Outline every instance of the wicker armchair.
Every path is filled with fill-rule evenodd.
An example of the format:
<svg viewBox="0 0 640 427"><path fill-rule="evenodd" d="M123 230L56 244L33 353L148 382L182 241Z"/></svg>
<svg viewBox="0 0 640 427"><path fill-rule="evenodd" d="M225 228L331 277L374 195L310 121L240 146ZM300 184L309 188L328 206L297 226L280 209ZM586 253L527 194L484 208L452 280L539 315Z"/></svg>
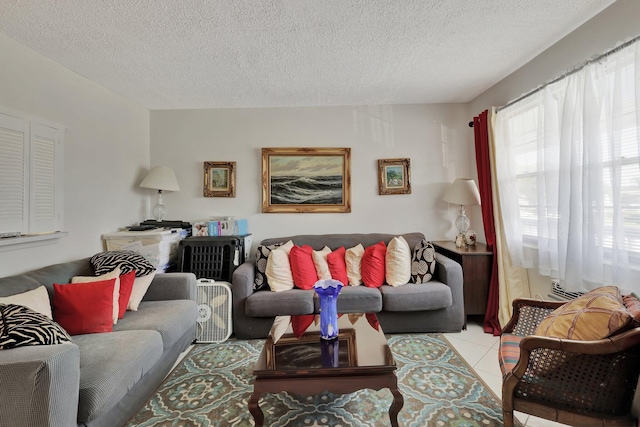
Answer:
<svg viewBox="0 0 640 427"><path fill-rule="evenodd" d="M640 371L640 326L602 340L582 341L552 338L533 335L541 320L563 303L519 298L513 302L513 316L503 330L500 346L500 361L503 374L502 398L504 423L505 427L513 427L513 410L574 426L636 426L631 409ZM511 351L511 365L503 358Z"/></svg>

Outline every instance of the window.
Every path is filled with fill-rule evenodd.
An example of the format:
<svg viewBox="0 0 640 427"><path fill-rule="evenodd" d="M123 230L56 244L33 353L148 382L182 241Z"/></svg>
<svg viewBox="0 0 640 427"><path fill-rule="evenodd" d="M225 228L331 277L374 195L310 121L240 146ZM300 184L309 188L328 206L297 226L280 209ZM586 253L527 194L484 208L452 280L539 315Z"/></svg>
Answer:
<svg viewBox="0 0 640 427"><path fill-rule="evenodd" d="M9 233L35 234L45 232L61 231L63 222L63 130L14 114L5 114L0 111L0 234Z"/></svg>
<svg viewBox="0 0 640 427"><path fill-rule="evenodd" d="M640 43L637 41L550 84L537 92L499 111L495 119L496 172L509 250L516 264L528 268L536 267L541 274L559 278L568 290L585 291L604 284L613 284L637 290L640 271L640 80ZM523 246L535 247L538 256L531 257Z"/></svg>

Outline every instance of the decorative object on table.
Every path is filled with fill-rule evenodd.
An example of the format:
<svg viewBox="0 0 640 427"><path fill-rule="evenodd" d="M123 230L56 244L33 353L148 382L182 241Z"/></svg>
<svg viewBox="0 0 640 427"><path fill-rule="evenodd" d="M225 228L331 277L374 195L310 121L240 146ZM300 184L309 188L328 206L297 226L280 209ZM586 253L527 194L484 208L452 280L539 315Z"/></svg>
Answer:
<svg viewBox="0 0 640 427"><path fill-rule="evenodd" d="M468 230L465 235L467 245L470 246L474 246L476 242L476 238L477 238L475 230Z"/></svg>
<svg viewBox="0 0 640 427"><path fill-rule="evenodd" d="M252 425L252 417L246 406L253 390L251 371L264 346L264 340L229 340L223 343L195 345L132 419L127 422L126 427L161 427L171 423L209 426L220 425ZM502 426L502 403L441 334L393 334L388 340L397 368L398 386L404 397L404 405L398 416L402 426L468 425ZM387 410L394 396L387 390L365 389L359 392L346 395L325 392L311 397L285 393L262 395L261 406L272 408L265 415L265 425L389 426L389 415ZM434 381L440 381L442 388L434 388ZM217 419L212 419L211 414L216 414ZM320 408L314 412L308 408ZM343 347L344 341L340 345L341 353Z"/></svg>
<svg viewBox="0 0 640 427"><path fill-rule="evenodd" d="M339 281L330 279L328 280L319 280L314 286L314 290L318 295L320 303L320 334L322 339L329 340L337 337L339 332L338 328L337 299L343 284Z"/></svg>
<svg viewBox="0 0 640 427"><path fill-rule="evenodd" d="M140 187L155 189L158 191L158 198L157 203L153 206L152 211L153 216L157 221L161 221L165 218L167 211L163 202L162 191L181 191L175 175L171 168L164 166L154 166L140 184Z"/></svg>
<svg viewBox="0 0 640 427"><path fill-rule="evenodd" d="M378 162L379 188L379 195L402 194L411 194L410 173L410 159L406 158L398 158L396 159L379 159Z"/></svg>
<svg viewBox="0 0 640 427"><path fill-rule="evenodd" d="M443 200L449 203L459 205L460 207L460 214L456 220L455 223L458 230L458 234L455 240L457 247L465 247L468 245L465 233L466 233L470 226L470 221L466 214L464 206L473 206L481 204L479 192L476 183L472 179L464 178L457 178L449 187L444 195Z"/></svg>
<svg viewBox="0 0 640 427"><path fill-rule="evenodd" d="M350 148L262 148L262 212L269 213L316 213L320 212L343 213L351 212L350 183Z"/></svg>
<svg viewBox="0 0 640 427"><path fill-rule="evenodd" d="M235 197L236 181L235 175L236 162L204 162L204 182L203 193L204 197Z"/></svg>

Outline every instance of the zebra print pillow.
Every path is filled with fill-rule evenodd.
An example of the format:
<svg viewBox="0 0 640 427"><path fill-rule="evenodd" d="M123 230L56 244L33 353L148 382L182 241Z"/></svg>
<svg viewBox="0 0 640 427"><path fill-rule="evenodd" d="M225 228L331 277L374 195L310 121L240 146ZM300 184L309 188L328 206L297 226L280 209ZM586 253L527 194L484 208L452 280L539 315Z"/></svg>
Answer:
<svg viewBox="0 0 640 427"><path fill-rule="evenodd" d="M121 274L126 274L132 271L136 271L136 277L146 276L151 273L156 271L156 268L140 254L132 251L121 251L108 251L99 253L93 256L90 261L95 271L96 276L108 273L115 269L120 266Z"/></svg>
<svg viewBox="0 0 640 427"><path fill-rule="evenodd" d="M63 328L43 314L34 311L24 306L13 304L0 304L0 349L7 349L25 346L63 344L61 343L72 342L71 338Z"/></svg>

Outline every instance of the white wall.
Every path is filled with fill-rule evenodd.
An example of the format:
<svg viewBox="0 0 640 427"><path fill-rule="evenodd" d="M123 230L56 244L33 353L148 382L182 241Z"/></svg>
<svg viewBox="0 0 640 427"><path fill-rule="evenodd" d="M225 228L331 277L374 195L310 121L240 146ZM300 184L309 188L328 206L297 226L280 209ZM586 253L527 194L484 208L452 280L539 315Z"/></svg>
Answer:
<svg viewBox="0 0 640 427"><path fill-rule="evenodd" d="M219 216L234 216L248 219L255 246L261 239L302 233L371 232L397 233L420 231L433 240L455 237L453 222L458 211L440 200L448 183L461 176L475 177L473 134L467 123L471 120L464 105L409 105L337 107L187 110L151 111L151 165L166 165L175 169L181 192L166 193L164 199L169 212L167 219L196 220ZM304 214L261 213L261 147L351 147L352 212L337 214L320 213ZM378 195L378 158L410 158L412 195ZM236 161L236 198L203 198L203 161ZM470 209L472 223L481 236L480 207Z"/></svg>
<svg viewBox="0 0 640 427"><path fill-rule="evenodd" d="M57 240L51 245L0 252L0 277L19 273L43 266L93 255L103 249L101 234L117 231L119 227L135 223L147 216L149 194L136 187L149 167L149 113L147 109L127 100L0 34L0 106L67 126L65 136L64 175L64 231L69 232L68 237Z"/></svg>
<svg viewBox="0 0 640 427"><path fill-rule="evenodd" d="M492 106L501 106L516 98L557 77L576 66L593 57L609 50L621 42L640 35L640 1L634 0L619 0L558 42L521 68L469 103L470 115L476 115ZM550 281L548 277L540 276L536 270L530 269L529 274L532 296L538 294L545 297L550 290Z"/></svg>

